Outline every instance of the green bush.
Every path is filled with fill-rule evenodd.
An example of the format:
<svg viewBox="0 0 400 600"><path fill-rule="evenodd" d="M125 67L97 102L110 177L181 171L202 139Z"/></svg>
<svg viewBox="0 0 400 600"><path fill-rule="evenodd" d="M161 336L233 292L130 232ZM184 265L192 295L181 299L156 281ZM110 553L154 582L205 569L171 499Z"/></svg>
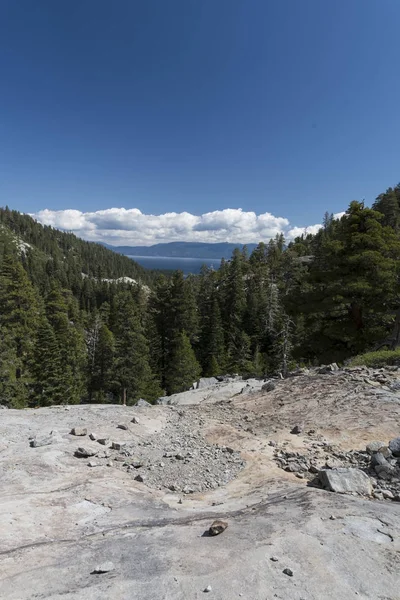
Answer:
<svg viewBox="0 0 400 600"><path fill-rule="evenodd" d="M356 356L349 361L349 366L365 366L374 368L378 368L383 367L389 365L400 365L400 348L394 350L381 350L374 352L370 352Z"/></svg>

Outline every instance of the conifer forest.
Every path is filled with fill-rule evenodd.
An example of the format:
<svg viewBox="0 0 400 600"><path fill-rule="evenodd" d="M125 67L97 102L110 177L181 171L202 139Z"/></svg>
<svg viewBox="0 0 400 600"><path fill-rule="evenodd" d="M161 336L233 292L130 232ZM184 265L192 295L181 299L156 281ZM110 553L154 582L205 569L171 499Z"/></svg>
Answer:
<svg viewBox="0 0 400 600"><path fill-rule="evenodd" d="M199 377L235 373L245 376L284 375L298 366L346 360L361 353L382 348L395 349L400 343L400 190L399 185L378 196L371 209L356 201L351 202L344 216L337 220L327 212L318 234L305 234L287 244L282 235L259 244L251 254L238 250L217 271L204 267L200 275L183 276L182 272L166 273L147 271L130 259L97 244L37 223L31 217L6 208L0 210L0 404L18 408L62 404L120 402L133 404L141 397L151 402L159 397L187 390Z"/></svg>

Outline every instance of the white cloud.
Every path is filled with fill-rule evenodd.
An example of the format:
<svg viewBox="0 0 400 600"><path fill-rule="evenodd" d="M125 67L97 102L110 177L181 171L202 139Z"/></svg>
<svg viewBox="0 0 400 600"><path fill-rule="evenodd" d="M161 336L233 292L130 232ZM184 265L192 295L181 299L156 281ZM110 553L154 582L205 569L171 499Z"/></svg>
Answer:
<svg viewBox="0 0 400 600"><path fill-rule="evenodd" d="M144 214L139 209L111 208L92 212L84 212L70 209L57 211L45 209L31 215L39 222L59 229L71 231L80 237L91 241L104 242L116 245L150 245L161 242L184 241L251 243L268 240L278 234L283 233L288 241L305 232L315 233L322 225L313 225L306 228L291 226L287 218L275 216L267 212L258 215L254 212L240 209L224 209L197 215L186 212L178 213L172 212L159 215Z"/></svg>
<svg viewBox="0 0 400 600"><path fill-rule="evenodd" d="M286 236L289 241L294 239L295 238L304 234L314 234L318 232L318 230L323 226L320 224L310 225L312 226L302 227L297 227L297 226L292 228L287 232Z"/></svg>

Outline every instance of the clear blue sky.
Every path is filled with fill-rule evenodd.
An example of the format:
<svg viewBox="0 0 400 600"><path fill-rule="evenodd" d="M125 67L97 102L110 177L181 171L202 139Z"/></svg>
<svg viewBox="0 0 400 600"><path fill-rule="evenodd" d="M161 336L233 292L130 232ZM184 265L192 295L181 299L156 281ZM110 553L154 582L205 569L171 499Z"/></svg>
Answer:
<svg viewBox="0 0 400 600"><path fill-rule="evenodd" d="M143 212L156 214L184 210L197 214L230 207L287 217L296 226L319 222L325 210L342 211L354 197L372 201L377 194L400 180L400 91L399 0L57 0L0 0L0 203L31 213L46 208L91 211L113 207L138 208Z"/></svg>

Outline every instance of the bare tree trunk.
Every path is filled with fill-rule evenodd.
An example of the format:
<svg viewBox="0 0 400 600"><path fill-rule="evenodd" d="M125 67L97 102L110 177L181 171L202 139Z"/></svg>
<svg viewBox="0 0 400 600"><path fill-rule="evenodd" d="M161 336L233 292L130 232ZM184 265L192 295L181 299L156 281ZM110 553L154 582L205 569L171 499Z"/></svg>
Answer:
<svg viewBox="0 0 400 600"><path fill-rule="evenodd" d="M122 402L123 406L126 406L126 388L123 388L122 393Z"/></svg>

